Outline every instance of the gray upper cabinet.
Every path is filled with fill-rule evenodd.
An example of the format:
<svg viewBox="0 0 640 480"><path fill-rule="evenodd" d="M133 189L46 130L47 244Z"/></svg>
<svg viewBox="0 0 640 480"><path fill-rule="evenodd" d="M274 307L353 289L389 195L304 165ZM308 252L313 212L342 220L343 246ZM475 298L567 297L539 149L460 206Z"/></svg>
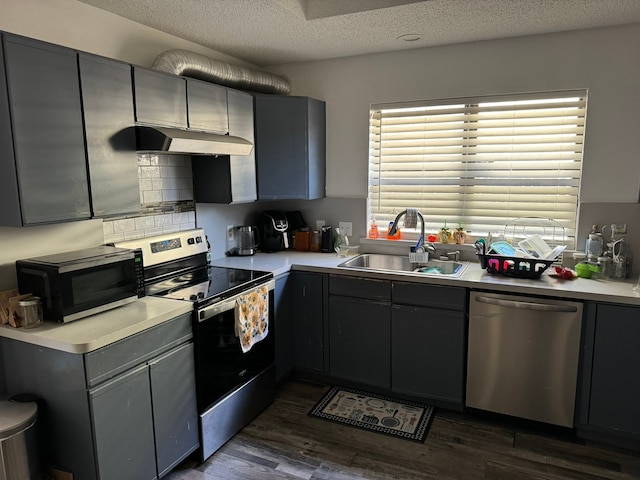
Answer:
<svg viewBox="0 0 640 480"><path fill-rule="evenodd" d="M186 95L186 80L182 77L135 66L133 67L135 100L135 118L138 123L169 127L184 128L188 127Z"/></svg>
<svg viewBox="0 0 640 480"><path fill-rule="evenodd" d="M326 149L325 102L306 97L267 95L256 95L255 100L256 155L258 186L258 200L287 199L317 199L325 196L325 161Z"/></svg>
<svg viewBox="0 0 640 480"><path fill-rule="evenodd" d="M192 163L195 201L201 203L216 203L225 204L254 202L257 198L255 148L249 155L192 156ZM243 92L227 89L229 135L239 137L254 142L254 100L252 96Z"/></svg>
<svg viewBox="0 0 640 480"><path fill-rule="evenodd" d="M202 81L186 78L187 92L188 120L190 129L225 134L229 133L229 122L227 108L227 90L225 87Z"/></svg>
<svg viewBox="0 0 640 480"><path fill-rule="evenodd" d="M139 212L140 200L138 176L135 133L133 129L134 119L133 97L130 65L90 54L79 53L79 61L88 164L91 188L92 211L94 217L105 217L122 214Z"/></svg>
<svg viewBox="0 0 640 480"><path fill-rule="evenodd" d="M11 131L11 122L9 110L8 98L3 92L7 92L4 64L4 51L2 43L0 41L0 201L3 207L0 211L0 223L3 225L14 226L18 226L22 224L20 209L17 179L15 173L15 169L14 154Z"/></svg>
<svg viewBox="0 0 640 480"><path fill-rule="evenodd" d="M7 123L5 100L0 101L1 124L4 137L9 127L12 131L14 155L10 158L10 146L2 146L2 155L6 157L0 166L3 206L0 212L0 224L8 226L32 225L90 218L90 208L77 58L76 52L66 48L10 34L3 33L3 42L7 87L8 103L12 115Z"/></svg>
<svg viewBox="0 0 640 480"><path fill-rule="evenodd" d="M257 197L255 147L249 156L230 155L231 173L231 188L234 203L243 203L255 201ZM228 90L229 134L254 142L254 100L251 95L238 91Z"/></svg>

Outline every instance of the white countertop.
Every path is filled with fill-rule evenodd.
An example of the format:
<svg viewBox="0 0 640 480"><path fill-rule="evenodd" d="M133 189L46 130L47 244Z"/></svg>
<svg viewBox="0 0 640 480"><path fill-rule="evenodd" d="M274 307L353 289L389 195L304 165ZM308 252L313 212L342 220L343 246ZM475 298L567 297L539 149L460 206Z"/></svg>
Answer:
<svg viewBox="0 0 640 480"><path fill-rule="evenodd" d="M36 345L76 354L87 353L162 323L185 313L192 311L193 306L191 302L153 297L143 297L132 303L66 324L59 324L54 322L46 321L40 326L32 329L14 328L8 325L0 325L0 336L17 340Z"/></svg>
<svg viewBox="0 0 640 480"><path fill-rule="evenodd" d="M520 279L490 274L472 262L460 278L436 277L415 273L376 272L338 267L345 259L334 254L285 251L270 253L259 253L253 256L235 257L224 257L212 260L211 265L217 266L257 270L272 272L276 276L295 270L341 274L391 280L401 280L431 284L460 286L509 293L538 295L568 299L588 300L640 306L640 293L633 290L634 281L605 281L579 278L572 280L563 280L544 274L538 279ZM76 354L87 353L191 311L192 303L183 301L153 297L143 297L133 303L63 325L45 321L43 325L34 329L14 328L7 325L0 326L0 336Z"/></svg>
<svg viewBox="0 0 640 480"><path fill-rule="evenodd" d="M402 280L443 285L462 286L475 289L483 289L508 293L540 295L559 298L598 301L640 306L640 292L634 291L633 286L637 278L625 281L601 280L578 278L571 280L562 280L545 273L538 279L521 279L488 273L476 262L472 262L462 276L458 278L426 276L419 273L374 272L370 270L358 270L336 266L346 260L332 253L318 253L291 251L269 253L258 253L252 256L224 257L212 260L211 265L218 266L269 271L276 276L292 270L302 270L326 273L338 273L373 278Z"/></svg>

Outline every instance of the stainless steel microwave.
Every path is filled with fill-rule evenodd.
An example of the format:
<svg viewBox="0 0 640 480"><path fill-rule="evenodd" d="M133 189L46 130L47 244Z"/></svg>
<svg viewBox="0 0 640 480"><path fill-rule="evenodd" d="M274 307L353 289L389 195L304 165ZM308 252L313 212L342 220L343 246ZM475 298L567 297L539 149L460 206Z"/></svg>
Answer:
<svg viewBox="0 0 640 480"><path fill-rule="evenodd" d="M142 256L140 251L106 246L66 252L16 261L18 288L21 294L32 293L42 299L44 319L65 323L82 318L133 302L140 296L144 296L144 288Z"/></svg>

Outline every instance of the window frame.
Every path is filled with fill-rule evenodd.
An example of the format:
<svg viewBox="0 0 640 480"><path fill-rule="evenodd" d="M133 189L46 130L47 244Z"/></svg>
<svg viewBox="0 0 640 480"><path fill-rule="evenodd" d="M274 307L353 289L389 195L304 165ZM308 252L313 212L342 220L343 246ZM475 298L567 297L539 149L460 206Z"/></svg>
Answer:
<svg viewBox="0 0 640 480"><path fill-rule="evenodd" d="M474 202L473 190L483 183L478 180L477 170L462 177L453 176L447 179L450 191L458 180L456 196L463 197L462 208L456 209L463 214L447 214L451 219L443 218L439 215L430 215L429 209L416 206L425 200L416 201L403 207L393 197L394 193L389 193L387 203L397 202L395 213L384 212L380 205L386 205L385 209L391 208L381 199L386 182L393 181L393 175L383 181L383 167L391 165L391 161L385 164L384 143L389 141L384 136L395 140L399 143L400 133L384 133L385 128L391 131L391 127L383 125L387 114L392 118L394 112L409 109L431 109L431 113L425 114L416 113L417 117L425 116L425 130L430 136L424 138L422 146L426 152L434 146L429 142L438 142L437 135L429 134L427 126L432 125L436 134L441 135L443 145L451 147L451 138L458 138L460 134L449 134L445 131L438 131L437 120L430 123L428 119L433 116L455 110L465 118L465 132L477 131L482 126L480 116L494 107L498 111L514 111L514 118L512 132L533 130L533 120L522 120L524 126L516 126L518 112L522 112L522 118L539 107L539 111L553 105L570 108L557 124L555 120L542 124L541 133L536 133L539 139L557 139L556 129L562 131L562 140L541 142L541 146L549 144L549 152L538 154L549 158L523 160L509 157L507 152L503 158L496 157L484 162L494 167L502 163L512 163L511 170L504 167L487 169L488 173L502 171L517 172L519 168L514 168L527 162L538 165L529 172L543 176L546 170L553 172L554 168L546 168L554 163L558 164L556 178L549 174L545 178L549 185L544 185L534 177L528 178L524 176L519 180L524 185L516 185L520 191L553 189L554 181L558 191L553 195L557 204L560 197L563 218L557 220L563 227L564 243L570 248L574 248L579 208L579 197L582 172L586 126L588 89L577 89L530 93L522 93L386 103L370 104L367 210L368 222L374 217L378 223L383 239L387 221L392 221L396 214L408 207L419 208L425 219L427 233L435 233L446 221L449 228L454 231L460 221L462 226L474 225L470 233L474 236L485 236L491 233L503 234L510 221L528 217L525 215L515 215L511 216L491 215L487 216L487 222L499 219L504 220L502 231L496 223L484 230L478 222L466 221L467 217L472 218L470 206ZM464 154L452 154L452 160L443 161L444 165L464 164L464 173L468 174L467 163L472 164L482 141L490 138L491 133L484 133L480 135L466 135L466 144L458 145ZM414 175L403 179L395 185L389 182L390 187L401 189L400 185L412 195L412 185L416 185L416 194L423 195L418 192L421 188L443 184L441 180L435 179L425 181L425 176L420 177L417 168L408 175ZM497 195L495 180L486 175L487 190L492 189L484 198L491 198ZM403 229L403 238L417 239L418 229ZM538 203L547 204L533 200L520 200L515 203L533 206ZM516 139L533 135L517 133L505 137ZM556 142L566 149L566 158L560 150L554 151ZM511 180L505 180L504 189L515 190L516 186L510 185ZM422 175L436 172L436 168L422 169ZM533 218L548 218L541 209ZM579 99L569 105L559 99ZM411 161L405 161L404 169L410 170ZM547 99L547 107L542 107L537 103ZM525 197L526 193L514 194L513 198ZM440 170L444 175L457 169L453 168L449 170ZM504 108L505 102L514 104L514 107ZM420 134L408 132L408 137L416 137ZM405 115L398 113L399 123ZM490 148L499 150L497 142ZM567 142L565 138L575 138L575 142L571 141ZM521 157L528 158L533 154L529 153ZM420 160L414 160L415 165L420 165ZM422 153L423 159L431 154ZM413 157L420 157L419 153L413 153ZM536 193L528 195L531 197L541 195ZM476 162L475 169L483 162ZM561 165L568 166L565 172ZM460 132L460 127L452 130ZM395 151L392 146L387 151ZM565 122L568 126L565 134Z"/></svg>

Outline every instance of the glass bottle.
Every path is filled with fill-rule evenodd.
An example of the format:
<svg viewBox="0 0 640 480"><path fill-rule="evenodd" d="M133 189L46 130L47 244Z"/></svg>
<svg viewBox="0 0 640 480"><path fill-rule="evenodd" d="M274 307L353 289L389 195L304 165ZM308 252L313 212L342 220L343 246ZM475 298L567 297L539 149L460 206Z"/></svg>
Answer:
<svg viewBox="0 0 640 480"><path fill-rule="evenodd" d="M374 239L378 238L379 236L378 226L376 222L375 218L373 218L369 229L369 238Z"/></svg>
<svg viewBox="0 0 640 480"><path fill-rule="evenodd" d="M585 252L589 261L596 262L598 257L603 255L603 246L604 244L602 234L598 230L598 225L593 224L591 232L588 235L585 248Z"/></svg>

